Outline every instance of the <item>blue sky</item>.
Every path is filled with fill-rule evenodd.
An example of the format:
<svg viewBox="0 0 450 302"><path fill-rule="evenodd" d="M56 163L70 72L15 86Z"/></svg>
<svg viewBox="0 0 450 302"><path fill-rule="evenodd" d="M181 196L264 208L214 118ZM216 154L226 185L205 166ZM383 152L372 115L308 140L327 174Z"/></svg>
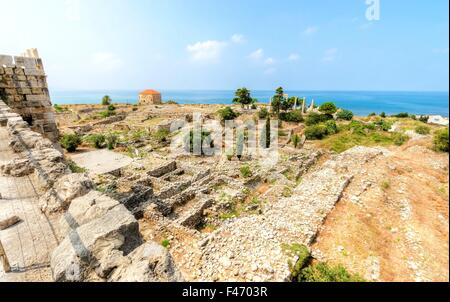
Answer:
<svg viewBox="0 0 450 302"><path fill-rule="evenodd" d="M422 90L448 91L449 75L449 0L380 0L380 21L366 20L367 5L364 0L282 0L278 1L258 0L74 0L0 0L1 21L0 32L0 53L17 54L30 47L37 47L44 60L51 89L141 89L145 88L166 89L233 89L244 85L252 89L273 89L280 85L291 90Z"/></svg>

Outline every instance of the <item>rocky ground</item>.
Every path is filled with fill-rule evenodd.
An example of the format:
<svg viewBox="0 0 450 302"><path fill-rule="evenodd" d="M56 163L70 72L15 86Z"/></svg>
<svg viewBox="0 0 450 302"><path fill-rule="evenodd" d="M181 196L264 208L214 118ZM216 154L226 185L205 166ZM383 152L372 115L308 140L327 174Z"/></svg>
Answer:
<svg viewBox="0 0 450 302"><path fill-rule="evenodd" d="M317 260L343 265L350 271L372 281L448 281L448 156L431 150L431 135L408 134L413 138L403 146L366 147L357 146L339 154L326 148L318 142L308 142L296 149L289 142L290 133L302 134L304 125L284 123L280 133L279 162L274 166L263 165L264 159L247 156L239 158L176 155L169 152L170 135L163 141L153 135L175 120L192 120L192 112L201 112L206 121L215 119L215 113L221 106L196 105L188 106L169 105L140 107L121 105L116 106L117 115L104 119L97 118L102 106L67 106L56 116L62 133L76 132L84 135L113 132L127 140L111 151L130 158L131 165L108 168L108 174L87 170L85 175L60 171L62 178L48 186L37 200L40 210L52 217L59 245L49 256L53 279L58 280L111 281L288 281L291 273L289 263L295 263L297 257L291 246L305 244ZM12 176L33 173L37 168L26 163L27 157L18 157L26 161L13 170L10 162L2 165L3 172ZM94 148L85 143L74 155L66 154L66 159L86 158ZM239 119L253 118L256 111L234 108L242 113ZM11 144L19 153L21 144ZM403 131L399 123L397 131Z"/></svg>

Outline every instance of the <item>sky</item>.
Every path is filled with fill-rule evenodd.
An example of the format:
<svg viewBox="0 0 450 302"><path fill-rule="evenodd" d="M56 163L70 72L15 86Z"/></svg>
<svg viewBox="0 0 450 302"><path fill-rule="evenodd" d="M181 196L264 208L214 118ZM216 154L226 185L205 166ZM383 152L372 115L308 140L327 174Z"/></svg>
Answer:
<svg viewBox="0 0 450 302"><path fill-rule="evenodd" d="M449 91L449 0L366 0L308 0L51 0L0 0L0 54L19 54L28 48L37 48L44 62L50 88L55 90L140 89L233 89L244 86L256 90L272 90L279 86L289 90Z"/></svg>

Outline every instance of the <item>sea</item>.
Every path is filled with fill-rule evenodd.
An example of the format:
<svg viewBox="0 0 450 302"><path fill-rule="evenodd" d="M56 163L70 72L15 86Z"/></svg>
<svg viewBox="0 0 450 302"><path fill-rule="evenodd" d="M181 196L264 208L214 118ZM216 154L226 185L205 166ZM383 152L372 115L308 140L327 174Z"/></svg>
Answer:
<svg viewBox="0 0 450 302"><path fill-rule="evenodd" d="M326 102L332 102L336 103L338 107L353 111L355 115L364 116L374 113L379 113L384 112L389 115L404 112L411 114L436 115L440 115L444 117L449 117L449 92L394 92L372 91L285 91L290 96L306 97L308 105L313 99L316 105ZM66 104L99 104L104 95L109 95L115 103L137 104L139 91L135 90L108 90L86 91L60 91L56 90L51 92L51 97L53 104L65 105ZM180 104L231 104L234 97L234 90L160 90L164 101L172 100ZM256 98L260 103L269 103L271 98L274 94L274 91L256 90L252 92L252 97Z"/></svg>

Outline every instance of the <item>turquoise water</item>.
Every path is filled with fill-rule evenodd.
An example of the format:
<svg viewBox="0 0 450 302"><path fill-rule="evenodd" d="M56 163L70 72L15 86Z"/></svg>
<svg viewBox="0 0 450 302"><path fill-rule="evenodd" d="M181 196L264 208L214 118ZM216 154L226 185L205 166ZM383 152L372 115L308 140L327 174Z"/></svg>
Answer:
<svg viewBox="0 0 450 302"><path fill-rule="evenodd" d="M317 104L330 101L335 102L339 107L351 110L357 115L367 115L373 112L379 113L384 112L388 114L393 114L401 112L406 112L414 114L441 115L445 117L449 116L449 92L386 92L342 91L285 91L291 96L307 97L308 105L313 98ZM117 103L126 103L135 104L137 100L138 91L111 91L105 90L103 91L53 91L51 95L53 104L98 104L104 95L109 95ZM173 100L181 104L231 104L234 95L234 91L228 90L161 90L164 101ZM258 99L259 102L268 102L274 93L273 91L252 91L252 96Z"/></svg>

